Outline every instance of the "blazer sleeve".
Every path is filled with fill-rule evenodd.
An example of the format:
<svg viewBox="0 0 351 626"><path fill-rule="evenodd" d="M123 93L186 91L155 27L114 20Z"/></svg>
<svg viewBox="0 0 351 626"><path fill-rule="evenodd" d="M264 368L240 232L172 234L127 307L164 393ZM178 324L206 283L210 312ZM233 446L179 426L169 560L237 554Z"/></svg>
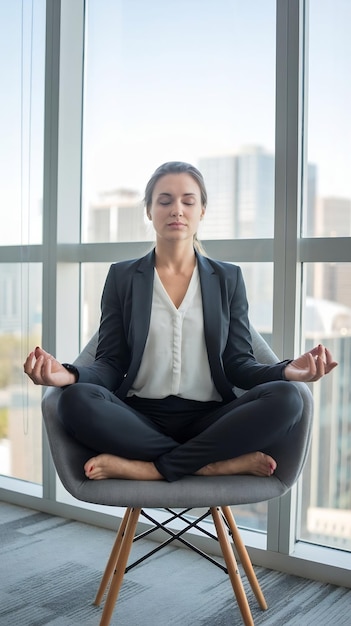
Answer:
<svg viewBox="0 0 351 626"><path fill-rule="evenodd" d="M77 367L79 382L88 382L102 385L112 391L117 390L121 383L129 366L130 356L126 333L126 318L128 318L128 304L126 296L126 290L123 280L123 272L119 271L118 264L114 264L110 268L105 283L101 300L101 317L99 331L99 339L95 361L91 366L83 367Z"/></svg>
<svg viewBox="0 0 351 626"><path fill-rule="evenodd" d="M231 289L228 289L229 324L227 341L223 355L223 365L226 377L232 385L244 389L249 389L258 384L275 380L284 380L284 371L286 364L290 361L282 361L278 363L269 365L258 363L253 353L248 312L248 304L243 276L240 267L236 266L236 276L232 273Z"/></svg>

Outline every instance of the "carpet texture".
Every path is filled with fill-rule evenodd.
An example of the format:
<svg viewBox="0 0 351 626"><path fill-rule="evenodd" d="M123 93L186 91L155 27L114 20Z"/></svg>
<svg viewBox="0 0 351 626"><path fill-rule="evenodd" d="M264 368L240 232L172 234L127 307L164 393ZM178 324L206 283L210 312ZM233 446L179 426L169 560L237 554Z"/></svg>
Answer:
<svg viewBox="0 0 351 626"><path fill-rule="evenodd" d="M114 532L0 502L0 626L98 626L102 609L92 605L115 536ZM111 626L242 626L242 621L228 576L201 557L185 549L170 546L126 574L111 622ZM265 613L260 610L243 576L243 580L256 626L351 626L351 590L311 581L257 567L255 571L269 606ZM142 540L134 545L132 553L133 559L143 554L150 541Z"/></svg>

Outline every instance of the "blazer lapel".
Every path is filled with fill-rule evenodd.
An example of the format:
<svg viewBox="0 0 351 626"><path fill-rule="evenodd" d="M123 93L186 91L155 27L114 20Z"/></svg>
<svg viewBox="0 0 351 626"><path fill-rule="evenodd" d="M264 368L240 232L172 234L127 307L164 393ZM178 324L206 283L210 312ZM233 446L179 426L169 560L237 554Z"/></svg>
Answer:
<svg viewBox="0 0 351 626"><path fill-rule="evenodd" d="M133 346L133 350L135 357L139 359L144 349L149 329L153 292L154 270L154 250L143 258L133 278L132 293L131 327Z"/></svg>
<svg viewBox="0 0 351 626"><path fill-rule="evenodd" d="M205 340L209 354L214 359L218 358L220 351L220 342L222 321L221 318L221 302L220 281L212 266L204 256L197 255L198 265L201 287L203 307Z"/></svg>
<svg viewBox="0 0 351 626"><path fill-rule="evenodd" d="M151 312L153 291L154 269L154 250L144 257L143 257L132 279L131 316L128 337L128 341L131 347L132 359L127 373L118 391L118 396L123 398L127 392L138 371L145 346L149 328Z"/></svg>
<svg viewBox="0 0 351 626"><path fill-rule="evenodd" d="M198 264L202 294L204 322L204 330L210 368L213 380L215 385L223 399L230 400L234 398L231 385L227 381L223 368L222 359L222 350L225 343L225 328L223 307L226 307L225 297L221 292L221 286L219 277L206 257L198 256Z"/></svg>

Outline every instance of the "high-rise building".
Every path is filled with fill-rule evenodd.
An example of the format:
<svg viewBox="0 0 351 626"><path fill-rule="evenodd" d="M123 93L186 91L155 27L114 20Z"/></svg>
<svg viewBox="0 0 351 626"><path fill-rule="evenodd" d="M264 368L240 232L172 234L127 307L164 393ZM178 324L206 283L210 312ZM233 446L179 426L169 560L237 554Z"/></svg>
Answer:
<svg viewBox="0 0 351 626"><path fill-rule="evenodd" d="M150 238L146 221L143 220L143 208L139 193L133 190L127 189L118 189L116 190L101 192L96 202L90 205L89 210L88 241L93 242L107 242L138 241Z"/></svg>
<svg viewBox="0 0 351 626"><path fill-rule="evenodd" d="M315 297L323 298L351 307L351 272L350 263L323 263L316 266L314 280ZM319 198L317 206L316 217L316 227L315 236L322 237L339 237L350 236L351 232L351 199L345 198L329 197Z"/></svg>
<svg viewBox="0 0 351 626"><path fill-rule="evenodd" d="M274 156L258 146L243 147L236 155L200 158L199 163L199 168L204 177L209 199L206 216L201 233L202 239L260 238L273 236L274 194Z"/></svg>
<svg viewBox="0 0 351 626"><path fill-rule="evenodd" d="M227 156L201 158L199 161L199 168L204 177L206 187L208 196L208 202L205 219L201 225L201 239L231 239L237 236L235 220L235 214L236 166L236 157L232 155Z"/></svg>
<svg viewBox="0 0 351 626"><path fill-rule="evenodd" d="M274 155L266 152L261 147L250 146L242 149L236 157L236 208L237 236L241 238L264 238L273 236L274 214Z"/></svg>
<svg viewBox="0 0 351 626"><path fill-rule="evenodd" d="M321 237L346 237L351 235L351 199L347 198L331 197L321 197L317 205L316 216L317 214L315 235Z"/></svg>

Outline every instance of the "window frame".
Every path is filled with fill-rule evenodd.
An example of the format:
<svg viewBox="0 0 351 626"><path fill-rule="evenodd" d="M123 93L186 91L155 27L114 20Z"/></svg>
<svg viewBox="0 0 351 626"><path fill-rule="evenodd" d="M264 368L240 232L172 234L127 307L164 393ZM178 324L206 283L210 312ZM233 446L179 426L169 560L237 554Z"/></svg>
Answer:
<svg viewBox="0 0 351 626"><path fill-rule="evenodd" d="M44 168L44 202L43 245L28 246L29 259L43 262L43 344L60 359L74 359L80 348L80 264L84 262L112 262L141 255L149 248L150 242L110 244L80 244L80 214L81 196L84 32L85 0L47 0ZM273 334L272 345L276 353L283 355L299 352L300 342L299 317L303 262L350 262L350 238L301 238L300 233L300 212L304 202L303 167L306 162L306 146L303 142L306 113L306 51L305 30L308 0L277 0L275 199L275 239L233 240L204 241L206 249L211 256L233 262L274 262ZM349 553L298 541L299 483L284 497L268 502L267 542L261 532L242 531L254 563L305 577L307 563L309 577L349 587ZM57 478L45 435L43 441L43 487L32 485L6 477L0 478L0 497L5 501L32 507L57 515L62 515L114 529L120 509L102 512L101 508L74 504L63 504L57 500ZM0 262L21 262L21 246L2 246L0 250ZM66 324L67 309L70 323ZM295 291L287 286L296 285Z"/></svg>

